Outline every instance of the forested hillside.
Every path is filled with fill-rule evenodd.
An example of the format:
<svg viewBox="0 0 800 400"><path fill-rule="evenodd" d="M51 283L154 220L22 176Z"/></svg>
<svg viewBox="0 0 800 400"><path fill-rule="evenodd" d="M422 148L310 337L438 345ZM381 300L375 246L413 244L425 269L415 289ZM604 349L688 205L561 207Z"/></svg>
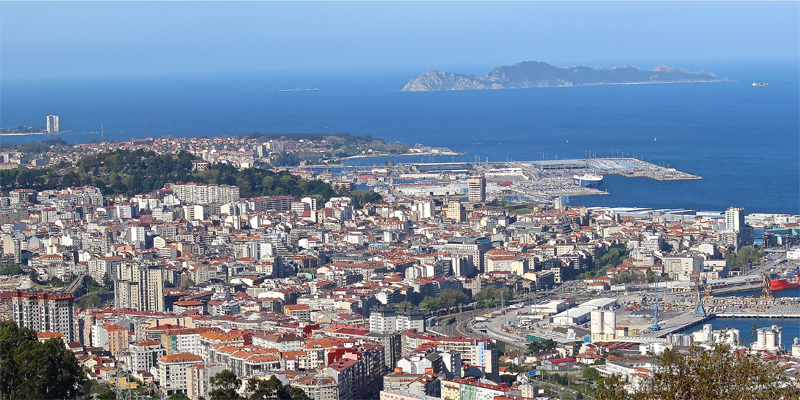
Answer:
<svg viewBox="0 0 800 400"><path fill-rule="evenodd" d="M275 195L291 195L297 198L308 196L316 197L325 202L332 196L352 195L358 204L379 201L380 195L362 191L337 191L329 184L319 180L309 181L285 171L276 173L262 168L248 168L240 171L231 165L215 164L204 171L193 171L192 161L197 160L191 153L181 152L174 156L141 150L132 151L116 150L111 152L84 156L74 165L63 163L53 167L33 169L21 168L0 171L0 189L7 191L18 189L31 189L36 190L61 189L73 186L91 185L100 188L105 195L123 194L127 196L150 192L164 187L165 183L188 182L237 185L242 198Z"/></svg>

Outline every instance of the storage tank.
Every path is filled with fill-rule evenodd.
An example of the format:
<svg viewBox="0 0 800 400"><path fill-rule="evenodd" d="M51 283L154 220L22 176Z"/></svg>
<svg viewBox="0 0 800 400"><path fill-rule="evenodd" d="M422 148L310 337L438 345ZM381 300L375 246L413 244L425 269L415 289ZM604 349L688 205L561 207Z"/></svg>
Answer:
<svg viewBox="0 0 800 400"><path fill-rule="evenodd" d="M756 347L761 349L765 349L766 347L766 337L765 330L766 329L762 328L757 330L757 338Z"/></svg>
<svg viewBox="0 0 800 400"><path fill-rule="evenodd" d="M603 332L607 334L614 335L616 327L616 315L614 311L607 310L603 312Z"/></svg>
<svg viewBox="0 0 800 400"><path fill-rule="evenodd" d="M765 349L768 350L772 350L776 349L777 340L776 339L776 332L771 329L767 329L765 335L766 342Z"/></svg>
<svg viewBox="0 0 800 400"><path fill-rule="evenodd" d="M600 310L595 310L591 312L590 317L591 321L590 326L590 332L592 336L592 340L595 340L595 335L601 334L603 331L603 312Z"/></svg>

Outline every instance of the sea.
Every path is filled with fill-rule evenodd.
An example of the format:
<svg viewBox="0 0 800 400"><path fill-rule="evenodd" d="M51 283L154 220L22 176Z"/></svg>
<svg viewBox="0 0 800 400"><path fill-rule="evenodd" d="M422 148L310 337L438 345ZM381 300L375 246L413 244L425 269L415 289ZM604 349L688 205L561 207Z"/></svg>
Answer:
<svg viewBox="0 0 800 400"><path fill-rule="evenodd" d="M648 179L606 176L602 188L610 194L569 198L570 205L723 211L730 206L744 207L746 212L800 214L800 70L796 62L731 63L697 62L698 66L733 80L726 83L693 83L597 86L503 90L432 92L401 92L405 83L425 69L309 71L193 76L136 76L112 78L16 80L0 79L0 127L43 126L46 114L59 114L61 129L69 132L56 136L73 143L102 139L111 140L152 137L236 136L254 131L273 133L337 133L366 134L392 141L451 148L467 155L434 157L401 157L399 161L511 161L618 156L633 157L700 176L703 180L662 182ZM18 143L46 139L54 136L1 136L0 142ZM358 159L359 165L384 164L387 159ZM769 82L768 88L752 88L752 81ZM316 89L307 91L281 91L295 88Z"/></svg>

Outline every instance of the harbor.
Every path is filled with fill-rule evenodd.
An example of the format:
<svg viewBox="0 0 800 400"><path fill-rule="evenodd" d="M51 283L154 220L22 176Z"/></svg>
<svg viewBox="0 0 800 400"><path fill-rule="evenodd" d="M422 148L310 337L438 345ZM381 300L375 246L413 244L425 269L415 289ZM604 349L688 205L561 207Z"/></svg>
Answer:
<svg viewBox="0 0 800 400"><path fill-rule="evenodd" d="M605 195L610 194L603 186L603 176L616 175L632 178L644 177L660 181L697 180L703 177L665 166L655 164L631 157L596 158L528 161L457 161L454 156L451 162L427 162L425 153L416 152L389 157L374 157L370 155L360 155L329 164L299 166L297 170L313 171L341 175L342 181L351 181L380 193L399 195L403 197L419 197L446 198L467 196L467 179L478 176L485 178L485 201L502 200L511 203L548 202L563 196L566 204L570 196ZM421 162L408 162L411 155L422 155ZM434 155L464 155L457 152L442 151ZM371 160L373 165L367 165Z"/></svg>

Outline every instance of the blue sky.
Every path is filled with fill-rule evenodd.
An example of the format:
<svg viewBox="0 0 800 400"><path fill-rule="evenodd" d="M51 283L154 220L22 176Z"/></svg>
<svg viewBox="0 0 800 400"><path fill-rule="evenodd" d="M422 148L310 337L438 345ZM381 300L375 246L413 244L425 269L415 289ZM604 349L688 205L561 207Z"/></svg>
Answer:
<svg viewBox="0 0 800 400"><path fill-rule="evenodd" d="M168 74L225 74L264 71L354 69L367 68L436 69L482 74L492 67L527 60L545 61L558 66L577 65L609 67L622 64L651 68L659 63L699 70L705 63L734 60L766 63L800 58L800 2L389 2L6 2L0 3L0 76L4 79L25 79Z"/></svg>

